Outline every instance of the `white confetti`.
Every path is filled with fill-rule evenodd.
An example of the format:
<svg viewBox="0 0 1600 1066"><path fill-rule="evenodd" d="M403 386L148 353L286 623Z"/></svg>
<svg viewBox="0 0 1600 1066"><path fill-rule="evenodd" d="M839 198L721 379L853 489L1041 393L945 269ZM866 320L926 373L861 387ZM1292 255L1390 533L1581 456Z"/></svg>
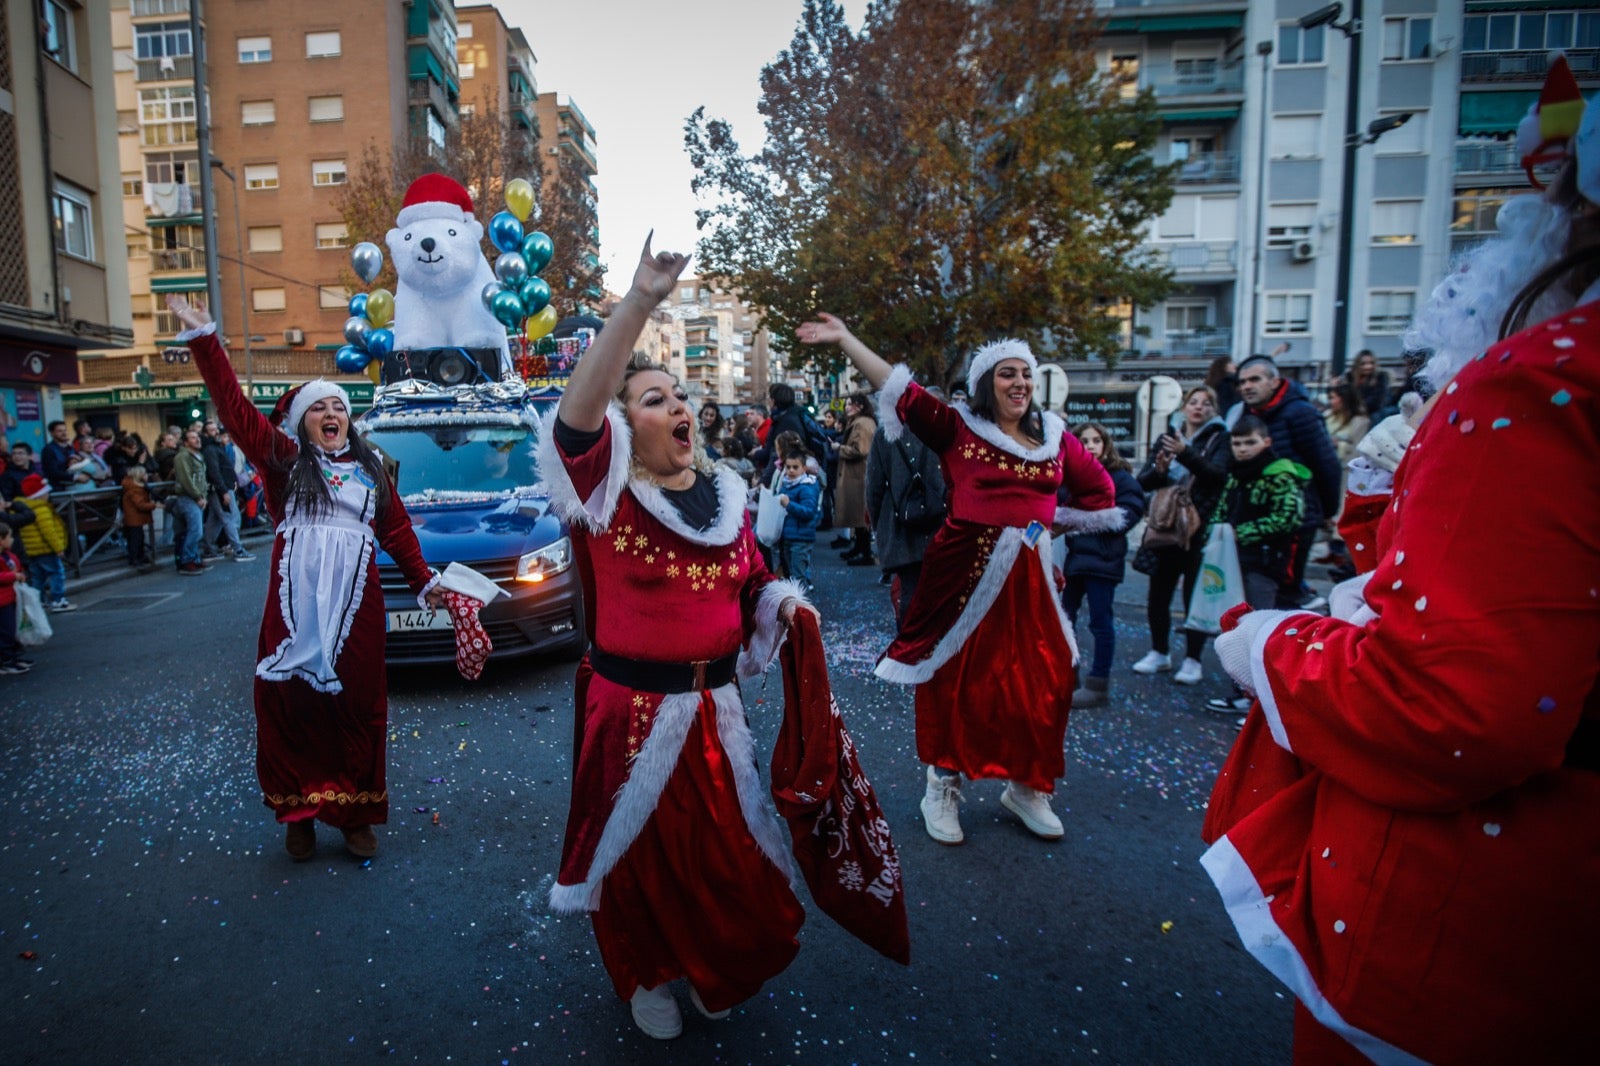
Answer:
<svg viewBox="0 0 1600 1066"><path fill-rule="evenodd" d="M1395 564L1398 565L1404 562L1406 553L1402 550L1396 552L1395 560Z"/></svg>
<svg viewBox="0 0 1600 1066"><path fill-rule="evenodd" d="M1420 612L1426 610L1427 606L1427 596L1422 596L1414 604L1415 609Z"/></svg>
<svg viewBox="0 0 1600 1066"><path fill-rule="evenodd" d="M1356 551L1364 551L1366 546L1362 543L1358 543L1354 545Z"/></svg>
<svg viewBox="0 0 1600 1066"><path fill-rule="evenodd" d="M1561 337L1556 339L1553 343L1556 348L1567 349L1574 347L1576 342L1571 337Z"/></svg>
<svg viewBox="0 0 1600 1066"><path fill-rule="evenodd" d="M1496 837L1500 834L1501 826L1497 823L1490 822L1483 825L1483 830L1485 834L1491 837Z"/></svg>
<svg viewBox="0 0 1600 1066"><path fill-rule="evenodd" d="M1333 924L1334 933L1341 934L1346 930L1346 923L1342 920L1336 920Z"/></svg>
<svg viewBox="0 0 1600 1066"><path fill-rule="evenodd" d="M1331 852L1331 848L1325 848L1322 854L1322 858L1326 859L1330 856Z"/></svg>
<svg viewBox="0 0 1600 1066"><path fill-rule="evenodd" d="M1393 590L1398 590L1402 588L1403 584L1403 580L1397 580L1392 583L1391 588Z"/></svg>

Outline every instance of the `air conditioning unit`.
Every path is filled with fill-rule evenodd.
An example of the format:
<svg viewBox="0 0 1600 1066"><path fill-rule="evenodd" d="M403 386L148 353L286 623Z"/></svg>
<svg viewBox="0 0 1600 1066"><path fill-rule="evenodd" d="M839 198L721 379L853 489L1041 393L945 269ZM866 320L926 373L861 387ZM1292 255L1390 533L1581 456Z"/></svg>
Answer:
<svg viewBox="0 0 1600 1066"><path fill-rule="evenodd" d="M1307 262L1315 258L1317 251L1315 243L1308 239L1301 239L1294 242L1290 250L1291 259L1296 262Z"/></svg>
<svg viewBox="0 0 1600 1066"><path fill-rule="evenodd" d="M293 347L302 346L305 342L305 334L303 330L298 328L285 329L283 335L286 345Z"/></svg>

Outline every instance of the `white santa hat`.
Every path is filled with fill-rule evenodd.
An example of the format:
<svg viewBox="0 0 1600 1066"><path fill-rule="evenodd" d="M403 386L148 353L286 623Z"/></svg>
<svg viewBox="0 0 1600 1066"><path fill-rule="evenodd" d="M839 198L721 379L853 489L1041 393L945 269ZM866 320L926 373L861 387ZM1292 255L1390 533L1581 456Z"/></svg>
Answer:
<svg viewBox="0 0 1600 1066"><path fill-rule="evenodd" d="M311 406L320 400L336 397L344 403L347 414L351 407L349 395L343 387L335 382L318 378L290 390L279 399L269 420L275 423L281 431L291 438L297 438L300 425Z"/></svg>
<svg viewBox="0 0 1600 1066"><path fill-rule="evenodd" d="M401 208L396 217L396 226L401 229L424 219L441 219L457 222L471 221L474 217L474 206L470 194L460 183L442 174L428 173L414 180L408 188Z"/></svg>
<svg viewBox="0 0 1600 1066"><path fill-rule="evenodd" d="M1036 372L1038 368L1037 360L1025 342L1013 339L1001 339L981 346L972 355L967 374L967 388L969 396L975 393L979 379L1001 361L1012 359L1022 360L1032 370Z"/></svg>

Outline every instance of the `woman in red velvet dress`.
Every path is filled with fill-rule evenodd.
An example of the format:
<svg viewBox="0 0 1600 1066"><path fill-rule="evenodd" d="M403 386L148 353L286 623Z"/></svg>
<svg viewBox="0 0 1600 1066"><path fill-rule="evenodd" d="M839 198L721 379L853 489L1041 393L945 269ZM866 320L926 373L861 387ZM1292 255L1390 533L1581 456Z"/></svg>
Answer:
<svg viewBox="0 0 1600 1066"><path fill-rule="evenodd" d="M207 313L172 295L167 303L186 328L178 339L187 341L223 423L263 478L268 509L280 519L273 545L268 594L259 633L254 698L258 730L257 768L265 803L286 827L286 850L296 862L313 857L316 819L341 829L347 849L361 858L377 853L374 825L387 822L385 619L375 554L379 546L397 562L422 606L438 606L437 578L424 562L408 516L376 454L350 428L348 398L341 386L319 378L291 391L278 406L286 419L277 428L244 396Z"/></svg>
<svg viewBox="0 0 1600 1066"><path fill-rule="evenodd" d="M652 256L647 242L630 290L578 365L542 435L539 463L555 506L568 520L590 607L592 644L578 674L572 802L552 907L561 912L590 913L603 963L642 1031L661 1040L679 1035L683 1020L668 982L687 977L692 1002L707 1017L721 1017L786 967L796 954L803 911L791 887L793 868L788 840L760 782L737 678L760 672L773 659L785 624L804 601L798 584L776 580L764 565L748 522L744 482L729 469L712 468L694 439L698 421L675 378L654 364L630 362L630 352L649 314L671 291L688 258L668 253Z"/></svg>
<svg viewBox="0 0 1600 1066"><path fill-rule="evenodd" d="M1065 768L1063 745L1077 656L1075 638L1054 591L1050 554L1050 531L1114 531L1123 525L1110 476L1053 414L1032 405L1035 358L1023 342L1008 340L989 343L973 354L967 380L969 400L946 405L915 383L906 365L890 366L832 315L822 314L797 332L803 344L836 343L880 394L880 424L892 442L908 427L940 457L949 491L949 515L925 552L922 576L899 633L875 669L886 680L914 684L918 755L928 765L922 811L928 833L941 844L960 844L964 838L958 818L960 776L1008 779L1001 801L1033 834L1059 840L1064 830L1048 799ZM1073 506L1057 508L1057 492L1064 484Z"/></svg>

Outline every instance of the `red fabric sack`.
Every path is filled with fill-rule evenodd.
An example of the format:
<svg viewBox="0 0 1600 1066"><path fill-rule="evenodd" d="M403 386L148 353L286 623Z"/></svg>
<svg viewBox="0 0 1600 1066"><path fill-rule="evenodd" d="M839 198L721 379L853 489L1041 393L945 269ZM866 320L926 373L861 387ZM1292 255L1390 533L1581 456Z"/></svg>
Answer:
<svg viewBox="0 0 1600 1066"><path fill-rule="evenodd" d="M784 716L771 762L771 788L777 809L789 825L794 856L816 904L848 932L892 960L909 965L910 953L906 906L900 866L888 822L859 763L853 742L832 695L817 618L810 611L797 610L780 653L785 695Z"/></svg>

